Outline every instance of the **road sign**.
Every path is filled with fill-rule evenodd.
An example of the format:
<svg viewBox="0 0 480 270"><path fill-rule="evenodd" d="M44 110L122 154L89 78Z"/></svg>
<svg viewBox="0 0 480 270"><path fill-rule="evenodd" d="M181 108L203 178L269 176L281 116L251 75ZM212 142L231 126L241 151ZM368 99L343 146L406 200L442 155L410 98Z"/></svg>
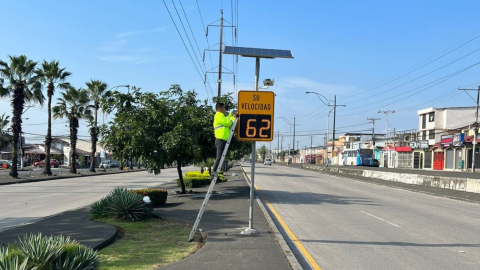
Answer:
<svg viewBox="0 0 480 270"><path fill-rule="evenodd" d="M237 139L243 141L273 141L274 120L274 104L275 94L270 91L239 91L238 96L238 103L239 125L237 129Z"/></svg>

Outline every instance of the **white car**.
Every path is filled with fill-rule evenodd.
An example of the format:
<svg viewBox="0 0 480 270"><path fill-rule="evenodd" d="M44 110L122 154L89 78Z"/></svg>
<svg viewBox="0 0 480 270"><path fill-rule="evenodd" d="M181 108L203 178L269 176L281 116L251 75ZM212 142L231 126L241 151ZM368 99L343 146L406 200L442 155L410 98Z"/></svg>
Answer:
<svg viewBox="0 0 480 270"><path fill-rule="evenodd" d="M272 160L270 158L266 158L264 161L264 165L270 165L271 167L272 164Z"/></svg>
<svg viewBox="0 0 480 270"><path fill-rule="evenodd" d="M112 167L112 163L111 160L106 160L102 162L101 162L99 166L100 169L103 165L103 168L108 169L110 169Z"/></svg>

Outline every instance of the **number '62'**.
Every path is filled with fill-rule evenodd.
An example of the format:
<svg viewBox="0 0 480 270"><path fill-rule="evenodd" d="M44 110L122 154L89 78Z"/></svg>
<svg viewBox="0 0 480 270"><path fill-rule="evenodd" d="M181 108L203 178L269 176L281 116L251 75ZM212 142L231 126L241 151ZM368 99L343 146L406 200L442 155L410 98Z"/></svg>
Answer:
<svg viewBox="0 0 480 270"><path fill-rule="evenodd" d="M246 136L249 137L255 137L257 134L257 130L255 126L256 122L256 119L249 119L247 122ZM259 131L259 137L266 138L268 138L268 134L264 134L264 131L268 131L270 128L271 124L270 120L266 119L262 119L262 126L263 124L263 123L267 123L266 126L261 127Z"/></svg>

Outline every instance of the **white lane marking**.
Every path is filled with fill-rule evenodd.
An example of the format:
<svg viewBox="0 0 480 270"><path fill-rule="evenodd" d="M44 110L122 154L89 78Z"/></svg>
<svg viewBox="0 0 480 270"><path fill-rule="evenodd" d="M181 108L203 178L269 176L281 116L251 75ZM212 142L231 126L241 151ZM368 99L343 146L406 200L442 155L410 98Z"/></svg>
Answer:
<svg viewBox="0 0 480 270"><path fill-rule="evenodd" d="M364 211L359 211L365 214L375 218L377 219L385 222L396 227L399 227L400 229L400 226L390 222L381 218L371 214Z"/></svg>

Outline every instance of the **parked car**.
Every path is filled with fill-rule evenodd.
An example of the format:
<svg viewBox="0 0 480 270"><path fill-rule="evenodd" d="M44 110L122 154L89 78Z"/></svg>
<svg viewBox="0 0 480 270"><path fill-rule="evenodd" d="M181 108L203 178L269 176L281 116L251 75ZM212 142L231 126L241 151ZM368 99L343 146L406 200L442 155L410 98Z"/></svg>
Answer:
<svg viewBox="0 0 480 270"><path fill-rule="evenodd" d="M99 166L99 168L103 168L102 167L106 169L110 169L112 166L112 161L110 160L105 160L101 162Z"/></svg>
<svg viewBox="0 0 480 270"><path fill-rule="evenodd" d="M111 163L111 167L119 167L119 162L114 160L112 160Z"/></svg>
<svg viewBox="0 0 480 270"><path fill-rule="evenodd" d="M270 165L271 167L272 164L272 160L270 158L266 158L264 161L264 165Z"/></svg>
<svg viewBox="0 0 480 270"><path fill-rule="evenodd" d="M46 164L45 160L41 160L43 161L39 161L34 163L34 167L37 167L38 168L46 166ZM59 166L59 162L55 159L51 159L50 161L50 165L55 168L58 168Z"/></svg>
<svg viewBox="0 0 480 270"><path fill-rule="evenodd" d="M9 161L5 160L0 160L0 168L9 169L11 167L11 163Z"/></svg>

